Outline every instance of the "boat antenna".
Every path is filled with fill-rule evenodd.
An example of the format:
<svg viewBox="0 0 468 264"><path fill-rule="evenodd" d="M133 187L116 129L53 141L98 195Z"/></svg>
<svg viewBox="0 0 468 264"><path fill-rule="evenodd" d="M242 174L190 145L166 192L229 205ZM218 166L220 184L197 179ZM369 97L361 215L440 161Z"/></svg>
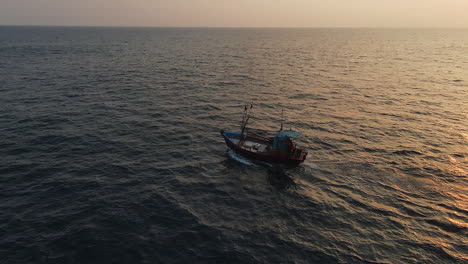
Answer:
<svg viewBox="0 0 468 264"><path fill-rule="evenodd" d="M283 116L284 108L282 108L281 117L281 126L280 130L283 130L283 123L284 119Z"/></svg>

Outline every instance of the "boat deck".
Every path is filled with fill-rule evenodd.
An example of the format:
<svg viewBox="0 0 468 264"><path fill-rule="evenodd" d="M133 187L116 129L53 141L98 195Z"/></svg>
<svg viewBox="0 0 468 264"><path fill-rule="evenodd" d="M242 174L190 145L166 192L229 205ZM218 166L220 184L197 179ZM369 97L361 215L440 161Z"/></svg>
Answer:
<svg viewBox="0 0 468 264"><path fill-rule="evenodd" d="M247 139L241 142L240 146L243 148L253 152L259 152L263 153L267 152L267 150L268 144L247 138Z"/></svg>
<svg viewBox="0 0 468 264"><path fill-rule="evenodd" d="M240 137L241 136L235 135L230 135L229 137L235 144L240 146L242 148L252 152L265 153L269 152L269 145L267 142L257 139L254 137L250 137L248 136L239 143Z"/></svg>

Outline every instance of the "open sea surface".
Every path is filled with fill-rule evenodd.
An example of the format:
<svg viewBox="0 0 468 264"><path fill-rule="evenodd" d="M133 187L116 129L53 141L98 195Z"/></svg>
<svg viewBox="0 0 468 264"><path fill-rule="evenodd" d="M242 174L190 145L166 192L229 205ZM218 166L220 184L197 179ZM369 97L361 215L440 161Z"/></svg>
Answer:
<svg viewBox="0 0 468 264"><path fill-rule="evenodd" d="M263 29L0 27L0 263L468 263L468 29ZM228 151L218 130L238 131L244 104L254 104L250 127L271 132L278 130L283 107L287 127L300 131L304 134L297 144L310 151L305 164L278 172L267 164L257 164Z"/></svg>

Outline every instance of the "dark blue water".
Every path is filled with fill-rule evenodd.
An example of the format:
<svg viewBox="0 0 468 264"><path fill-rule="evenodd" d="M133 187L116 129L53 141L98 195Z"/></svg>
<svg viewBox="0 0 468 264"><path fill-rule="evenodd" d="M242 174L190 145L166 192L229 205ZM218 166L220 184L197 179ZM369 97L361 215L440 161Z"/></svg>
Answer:
<svg viewBox="0 0 468 264"><path fill-rule="evenodd" d="M0 27L0 263L466 263L468 259L468 109L468 30L296 29L208 29ZM266 164L258 164L229 153L219 133L219 129L238 130L244 104L253 102L255 112L250 127L273 131L278 130L281 110L285 109L286 126L301 131L304 135L297 143L309 151L308 161L298 167L278 172Z"/></svg>

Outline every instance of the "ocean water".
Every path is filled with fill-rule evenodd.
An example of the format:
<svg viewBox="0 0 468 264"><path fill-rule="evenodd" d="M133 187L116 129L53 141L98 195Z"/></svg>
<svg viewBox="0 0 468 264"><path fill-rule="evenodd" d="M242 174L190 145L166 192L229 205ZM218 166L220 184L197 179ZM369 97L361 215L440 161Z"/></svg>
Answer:
<svg viewBox="0 0 468 264"><path fill-rule="evenodd" d="M434 29L245 29L0 27L0 263L468 263L468 30ZM298 167L281 169L247 160L228 151L219 133L220 129L238 131L244 103L254 105L250 128L275 132L278 128L283 108L287 128L299 130L304 135L296 143L309 151L308 160Z"/></svg>

